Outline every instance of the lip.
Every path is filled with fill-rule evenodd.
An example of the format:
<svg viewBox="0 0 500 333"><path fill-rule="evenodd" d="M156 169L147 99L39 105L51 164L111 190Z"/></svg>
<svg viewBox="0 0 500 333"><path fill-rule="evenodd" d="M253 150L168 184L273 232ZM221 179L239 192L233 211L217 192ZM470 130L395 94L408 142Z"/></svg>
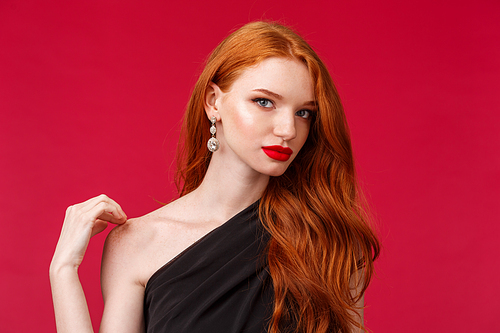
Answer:
<svg viewBox="0 0 500 333"><path fill-rule="evenodd" d="M286 161L290 158L293 153L293 152L290 148L281 146L279 145L275 145L271 146L266 146L262 147L262 149L266 155L273 159L280 161Z"/></svg>

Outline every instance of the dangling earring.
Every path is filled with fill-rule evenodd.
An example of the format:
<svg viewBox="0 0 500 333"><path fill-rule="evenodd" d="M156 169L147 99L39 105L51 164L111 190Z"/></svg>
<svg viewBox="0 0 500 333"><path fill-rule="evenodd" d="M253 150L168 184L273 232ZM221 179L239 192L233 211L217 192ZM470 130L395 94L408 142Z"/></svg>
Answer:
<svg viewBox="0 0 500 333"><path fill-rule="evenodd" d="M216 122L216 117L214 116L212 116L210 120L212 124L210 128L210 132L212 135L212 136L208 141L207 146L209 151L213 153L219 149L220 145L219 141L215 138L216 130L215 124Z"/></svg>

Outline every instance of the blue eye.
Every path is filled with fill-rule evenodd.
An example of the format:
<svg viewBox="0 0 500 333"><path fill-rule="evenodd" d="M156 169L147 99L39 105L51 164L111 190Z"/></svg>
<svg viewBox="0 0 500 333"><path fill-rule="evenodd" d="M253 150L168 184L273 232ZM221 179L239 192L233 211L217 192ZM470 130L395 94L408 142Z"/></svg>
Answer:
<svg viewBox="0 0 500 333"><path fill-rule="evenodd" d="M260 106L265 108L269 108L273 106L273 104L271 100L264 98L257 98L252 100Z"/></svg>
<svg viewBox="0 0 500 333"><path fill-rule="evenodd" d="M305 119L309 118L311 115L311 111L307 110L301 110L296 112L296 115Z"/></svg>

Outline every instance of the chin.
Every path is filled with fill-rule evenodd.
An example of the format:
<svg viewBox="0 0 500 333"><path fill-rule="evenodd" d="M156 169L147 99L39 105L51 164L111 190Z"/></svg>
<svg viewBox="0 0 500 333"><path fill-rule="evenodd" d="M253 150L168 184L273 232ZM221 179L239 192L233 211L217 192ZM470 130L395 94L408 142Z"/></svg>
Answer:
<svg viewBox="0 0 500 333"><path fill-rule="evenodd" d="M277 177L283 175L287 169L288 166L284 167L285 166L281 166L274 168L270 168L266 170L262 170L262 172L260 173L273 177Z"/></svg>

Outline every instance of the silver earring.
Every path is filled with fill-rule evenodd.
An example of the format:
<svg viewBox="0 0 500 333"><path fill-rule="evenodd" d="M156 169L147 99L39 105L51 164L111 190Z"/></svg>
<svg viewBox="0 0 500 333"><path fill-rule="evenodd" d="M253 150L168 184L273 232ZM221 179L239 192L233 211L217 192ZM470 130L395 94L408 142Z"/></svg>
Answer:
<svg viewBox="0 0 500 333"><path fill-rule="evenodd" d="M211 124L210 131L211 135L212 133L212 137L208 140L207 147L209 151L213 153L219 149L220 145L219 141L215 138L216 130L215 124L216 122L216 117L214 116L212 116L210 120L212 125Z"/></svg>

